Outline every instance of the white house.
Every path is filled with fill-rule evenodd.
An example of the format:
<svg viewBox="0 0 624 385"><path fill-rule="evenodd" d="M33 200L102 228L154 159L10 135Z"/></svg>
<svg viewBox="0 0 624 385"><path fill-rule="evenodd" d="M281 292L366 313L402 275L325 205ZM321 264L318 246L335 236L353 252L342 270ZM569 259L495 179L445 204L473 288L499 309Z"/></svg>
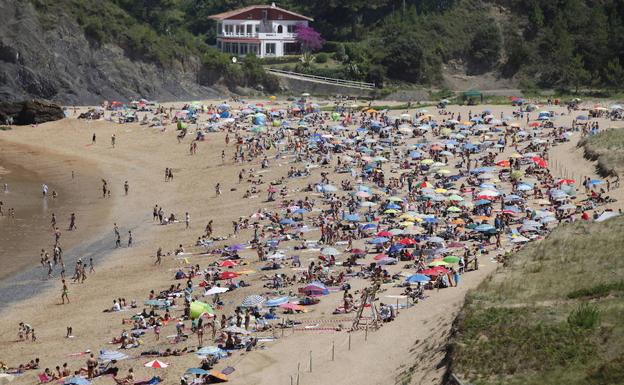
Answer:
<svg viewBox="0 0 624 385"><path fill-rule="evenodd" d="M300 45L296 40L295 28L299 24L306 25L314 19L277 7L274 2L272 5L254 5L231 11L210 16L210 18L217 21L217 48L223 52L239 56L243 56L249 53L253 53L260 57L278 57L291 54L297 54L301 52Z"/></svg>

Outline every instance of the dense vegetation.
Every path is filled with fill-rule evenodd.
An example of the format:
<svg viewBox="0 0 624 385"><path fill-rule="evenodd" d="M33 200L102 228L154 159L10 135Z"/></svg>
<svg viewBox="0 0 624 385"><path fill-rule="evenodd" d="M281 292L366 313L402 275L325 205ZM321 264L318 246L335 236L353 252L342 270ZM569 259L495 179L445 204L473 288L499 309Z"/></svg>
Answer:
<svg viewBox="0 0 624 385"><path fill-rule="evenodd" d="M624 383L624 326L621 321L621 315L624 310L624 265L620 263L621 251L624 246L624 219L616 218L603 223L579 223L560 227L543 242L531 245L507 261L504 267L469 296L466 306L458 320L456 334L451 346L450 370L461 378L474 384L486 385L495 384L553 385L557 384L582 385L589 384L614 385Z"/></svg>
<svg viewBox="0 0 624 385"><path fill-rule="evenodd" d="M589 88L618 88L624 80L624 2L617 0L605 0L598 2L590 0L382 0L282 0L277 5L309 15L315 19L313 25L328 42L323 49L327 54L315 62L292 64L292 69L314 73L382 83L388 81L438 85L442 82L443 64L454 63L471 75L494 71L503 77L520 79L525 87L547 87L573 91ZM31 0L45 17L61 10L71 13L94 44L113 42L121 45L129 54L164 65L184 64L189 56L202 56L209 68L225 66L224 59L209 48L215 41L214 21L208 15L255 3L267 3L267 1L247 0ZM230 81L237 83L240 69L228 69Z"/></svg>

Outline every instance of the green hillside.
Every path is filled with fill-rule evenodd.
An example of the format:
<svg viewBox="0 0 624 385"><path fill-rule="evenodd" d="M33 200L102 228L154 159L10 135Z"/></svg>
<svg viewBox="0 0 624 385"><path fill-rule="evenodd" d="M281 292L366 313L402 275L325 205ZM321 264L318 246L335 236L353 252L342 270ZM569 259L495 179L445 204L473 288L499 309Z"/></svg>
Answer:
<svg viewBox="0 0 624 385"><path fill-rule="evenodd" d="M624 248L624 219L616 218L602 223L580 223L562 226L553 232L545 241L531 245L509 259L490 280L485 282L469 296L465 308L457 321L455 335L450 346L450 371L471 384L502 384L545 385L554 384L583 385L592 384L624 384L624 325L622 321L624 313L624 265L621 252Z"/></svg>

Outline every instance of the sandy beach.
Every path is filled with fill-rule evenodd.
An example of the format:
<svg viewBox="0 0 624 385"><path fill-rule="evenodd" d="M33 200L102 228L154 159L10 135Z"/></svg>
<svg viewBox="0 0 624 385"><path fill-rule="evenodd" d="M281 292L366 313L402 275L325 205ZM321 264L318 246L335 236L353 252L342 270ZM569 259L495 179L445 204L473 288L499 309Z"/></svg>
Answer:
<svg viewBox="0 0 624 385"><path fill-rule="evenodd" d="M36 384L36 374L67 362L73 371L85 365L86 351L114 350L119 346L108 342L131 325L121 323L143 309L150 290L158 292L186 280L173 280L177 269L196 264L205 267L220 258L204 254L205 248L194 246L209 221L213 221L213 237L224 237L210 248L247 243L254 237L252 226L234 235L232 222L263 209L278 211L281 197L271 202L266 201L268 183L286 177L291 167L301 168L290 148L284 147L286 154L278 159L274 147L266 151L270 167L261 168L262 156L245 163L233 162L235 147L232 133L226 145L226 132L206 133L204 141L198 141L197 154L189 155L191 131L179 144L175 124L167 124L164 130L137 123L119 124L103 120L93 121L79 120L74 112L66 119L33 127L26 126L0 132L0 166L9 172L0 176L0 184L9 183L9 193L1 196L5 210L15 201L16 221L0 218L0 284L0 360L12 366L40 357L41 369L16 377L15 384ZM310 385L331 383L348 384L438 384L443 374L444 342L467 291L475 287L498 267L495 258L512 247L507 241L499 251L491 244L481 256L479 270L465 273L456 288L426 290L426 299L406 309L399 305L397 318L376 330L336 331L336 327L350 328L354 314L331 314L342 302L342 294L334 291L303 313L291 316L306 327L259 332L255 336L267 338L255 350L238 352L216 364L215 369L236 368L229 377L232 384L294 384ZM117 363L123 375L132 366L138 378L162 377L164 384L177 384L187 368L196 367L200 361L195 354L160 359L170 364L168 369L145 368L143 364L150 359L137 356L143 350L197 346L197 338L192 334L187 343L173 344L165 337L176 333L174 321L165 326L158 342L151 331L145 334L141 347L124 352L134 358ZM217 309L217 316L228 315L249 295L269 293L262 276L282 272L291 275L299 271L287 265L278 271L259 271L266 262L259 262L256 250L246 247L239 251L243 262L234 270L255 270L243 278L252 285L222 295L223 305ZM575 146L581 133L573 132L569 141L552 146L549 162L554 177L574 179L579 193L583 177L598 178L592 165ZM49 249L55 243L49 219L52 212L58 216L71 304L60 305L61 284L57 267L53 279L46 279L47 270L38 263L41 248ZM320 193L303 191L310 184L320 182L325 171L334 186L351 176L337 173L331 168L314 167L306 178L287 178L287 199L322 198ZM512 115L515 106L449 106L447 111L464 116L491 108L493 116ZM84 283L70 282L76 258L95 260L95 273L90 273ZM380 302L404 304L403 288L387 284L377 294ZM17 342L18 323L27 321L37 332L37 342ZM119 312L103 313L117 297L138 301L138 308ZM175 213L180 222L162 226L152 219L152 209L157 204L166 214ZM578 110L567 116L564 106L543 107L557 112L556 126L570 126ZM320 255L318 250L288 251L299 256L303 270ZM170 252L183 245L185 253L163 257L162 265L154 265L157 248ZM246 181L260 176L264 182L251 198L242 198L252 184ZM58 192L59 198L41 198L42 182ZM369 282L357 277L350 280L351 291L362 290ZM624 195L621 188L609 193L620 202L599 207L619 208ZM596 119L602 129L623 126L622 122ZM389 177L398 177L398 170L391 161L382 166ZM68 232L68 217L75 211L78 229ZM405 270L401 263L385 266L392 275ZM114 224L120 229L122 247L115 248ZM306 232L306 239L313 240L321 236L318 227ZM94 379L93 384L115 384L112 378L105 376ZM111 189L110 197L102 197L102 178ZM173 181L164 182L164 168L173 169ZM178 317L184 308L181 299L171 313ZM239 183L239 174L243 168L254 172ZM303 285L296 285L282 289L283 296ZM357 239L353 247L366 247L365 239ZM72 326L74 338L65 338L67 326ZM432 107L426 107L435 119L442 119ZM189 229L184 224L184 213L190 214ZM276 108L286 107L287 101L277 100ZM372 251L362 263L374 262ZM406 143L415 144L423 138L409 138ZM460 160L457 155L448 161L454 166ZM129 230L133 237L132 247L127 246ZM216 195L215 185L220 184L223 194ZM201 103L216 105L223 101L213 100ZM414 116L419 107L404 112ZM126 180L130 188L127 195L123 192ZM206 345L214 345L206 332ZM115 134L115 147L111 146L111 136ZM505 156L516 151L508 147ZM184 103L171 104L179 109Z"/></svg>

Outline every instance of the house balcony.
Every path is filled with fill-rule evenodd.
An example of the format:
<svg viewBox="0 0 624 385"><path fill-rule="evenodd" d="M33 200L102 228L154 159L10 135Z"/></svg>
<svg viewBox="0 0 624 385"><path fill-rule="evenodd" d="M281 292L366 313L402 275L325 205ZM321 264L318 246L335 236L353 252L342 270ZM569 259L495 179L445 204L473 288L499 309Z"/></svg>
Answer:
<svg viewBox="0 0 624 385"><path fill-rule="evenodd" d="M296 33L221 33L216 37L221 38L253 38L265 40L296 40Z"/></svg>

